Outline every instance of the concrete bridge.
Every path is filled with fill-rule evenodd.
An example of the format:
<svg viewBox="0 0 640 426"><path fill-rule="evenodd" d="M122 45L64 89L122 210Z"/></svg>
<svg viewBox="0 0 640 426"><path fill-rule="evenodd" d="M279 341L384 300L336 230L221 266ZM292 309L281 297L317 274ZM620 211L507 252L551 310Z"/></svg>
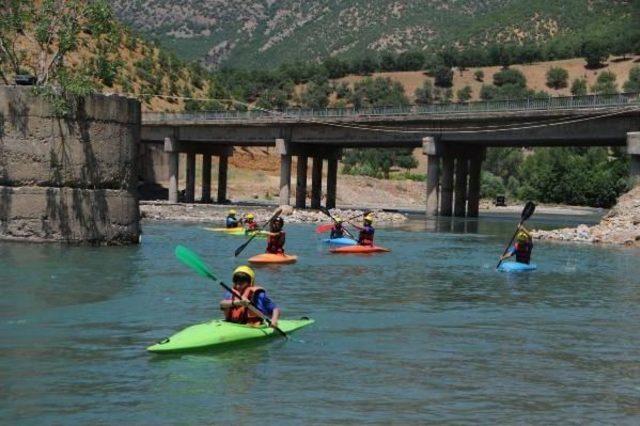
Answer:
<svg viewBox="0 0 640 426"><path fill-rule="evenodd" d="M338 161L344 148L422 148L427 157L427 215L478 216L481 165L487 147L588 146L626 146L632 158L632 176L640 175L640 95L636 94L553 98L541 100L504 101L388 108L263 111L259 110L191 113L144 113L141 133L143 162L146 167L145 176L162 174L169 179L169 201L178 202L178 154L186 153L186 201L193 202L195 191L195 155L203 154L202 202L211 202L211 156L219 156L218 203L226 200L228 158L236 146L275 146L281 158L280 189L280 204L290 204L292 157L297 156L296 207L306 208L308 158L312 158L311 208L320 207L323 160L328 162L326 205L334 208L336 198Z"/></svg>

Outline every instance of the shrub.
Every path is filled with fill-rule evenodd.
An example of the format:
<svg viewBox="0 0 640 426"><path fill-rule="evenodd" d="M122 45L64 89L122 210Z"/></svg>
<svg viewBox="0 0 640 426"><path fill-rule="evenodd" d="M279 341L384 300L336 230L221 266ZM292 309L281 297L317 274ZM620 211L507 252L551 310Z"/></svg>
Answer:
<svg viewBox="0 0 640 426"><path fill-rule="evenodd" d="M596 83L591 87L591 91L596 94L614 94L618 93L618 89L616 81L617 77L614 72L608 71L604 71L599 74Z"/></svg>
<svg viewBox="0 0 640 426"><path fill-rule="evenodd" d="M625 92L640 92L640 66L634 66L630 71L628 81L624 84L623 88Z"/></svg>
<svg viewBox="0 0 640 426"><path fill-rule="evenodd" d="M557 90L563 88L567 87L569 74L564 68L558 67L553 67L548 70L546 77L546 85L549 87Z"/></svg>
<svg viewBox="0 0 640 426"><path fill-rule="evenodd" d="M587 89L587 83L586 79L582 78L579 78L574 80L571 86L570 90L572 95L577 96L583 96L587 95L588 90Z"/></svg>
<svg viewBox="0 0 640 426"><path fill-rule="evenodd" d="M504 85L511 84L522 87L526 87L527 83L526 78L523 73L515 69L508 68L500 71L494 74L493 79L494 85L499 87Z"/></svg>
<svg viewBox="0 0 640 426"><path fill-rule="evenodd" d="M467 85L457 91L456 96L459 102L466 102L470 100L472 96L472 88Z"/></svg>

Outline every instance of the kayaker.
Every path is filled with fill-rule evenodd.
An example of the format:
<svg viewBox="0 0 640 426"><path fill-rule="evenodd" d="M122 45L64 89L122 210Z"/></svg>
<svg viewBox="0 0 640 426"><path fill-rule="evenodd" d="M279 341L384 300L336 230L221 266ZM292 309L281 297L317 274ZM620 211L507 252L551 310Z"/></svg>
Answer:
<svg viewBox="0 0 640 426"><path fill-rule="evenodd" d="M236 217L237 213L236 210L232 209L228 211L228 215L226 219L226 228L237 228L239 223Z"/></svg>
<svg viewBox="0 0 640 426"><path fill-rule="evenodd" d="M268 235L266 252L274 254L284 254L284 247L286 239L285 231L283 231L284 221L282 217L277 217L271 222L270 227L270 231Z"/></svg>
<svg viewBox="0 0 640 426"><path fill-rule="evenodd" d="M354 226L360 231L359 233L358 244L365 246L373 246L373 243L375 230L372 225L373 219L373 214L367 214L364 218L363 228L355 225Z"/></svg>
<svg viewBox="0 0 640 426"><path fill-rule="evenodd" d="M233 277L233 289L242 296L242 300L228 292L225 294L224 298L220 303L220 309L225 313L225 320L230 322L257 326L262 324L262 320L259 315L249 309L250 301L265 315L271 318L272 326L277 326L280 310L274 302L268 297L265 289L255 284L255 272L248 266L240 266L234 270Z"/></svg>
<svg viewBox="0 0 640 426"><path fill-rule="evenodd" d="M530 232L523 226L521 226L516 236L516 243L508 250L506 254L501 257L501 260L504 260L515 255L517 263L529 264L530 262L533 245L532 237Z"/></svg>
<svg viewBox="0 0 640 426"><path fill-rule="evenodd" d="M251 231L255 231L258 229L258 225L253 214L251 213L250 213L245 216L244 221L245 230L250 232Z"/></svg>
<svg viewBox="0 0 640 426"><path fill-rule="evenodd" d="M345 233L343 226L344 221L340 218L338 217L333 218L335 219L334 225L331 230L330 238L333 239L339 238L343 238Z"/></svg>

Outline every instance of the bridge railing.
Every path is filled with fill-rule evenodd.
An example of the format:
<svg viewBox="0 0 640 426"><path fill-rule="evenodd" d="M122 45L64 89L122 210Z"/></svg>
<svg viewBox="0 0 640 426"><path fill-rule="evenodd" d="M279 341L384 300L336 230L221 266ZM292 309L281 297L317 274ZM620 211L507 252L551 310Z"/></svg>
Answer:
<svg viewBox="0 0 640 426"><path fill-rule="evenodd" d="M245 111L209 111L182 113L143 112L143 122L152 123L160 123L174 121L212 121L216 122L256 120L275 121L286 119L316 119L359 118L389 116L424 115L461 114L491 112L507 112L576 109L594 109L608 107L619 107L640 104L640 93L621 93L619 94L537 98L533 98L514 100L481 101L473 102L402 106L394 107L305 109L293 108L282 110L271 110L253 109Z"/></svg>

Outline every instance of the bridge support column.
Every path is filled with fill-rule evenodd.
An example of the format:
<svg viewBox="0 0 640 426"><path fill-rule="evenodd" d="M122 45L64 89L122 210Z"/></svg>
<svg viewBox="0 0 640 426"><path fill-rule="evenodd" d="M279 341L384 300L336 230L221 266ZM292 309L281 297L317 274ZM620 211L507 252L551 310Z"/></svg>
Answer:
<svg viewBox="0 0 640 426"><path fill-rule="evenodd" d="M296 190L296 202L295 207L304 209L306 206L307 178L308 158L309 157L301 155L297 157L297 167Z"/></svg>
<svg viewBox="0 0 640 426"><path fill-rule="evenodd" d="M312 166L312 181L311 204L311 209L319 209L321 205L322 174L323 159L319 156L314 156Z"/></svg>
<svg viewBox="0 0 640 426"><path fill-rule="evenodd" d="M627 152L630 156L630 177L632 185L636 185L640 184L640 132L628 132L627 135Z"/></svg>
<svg viewBox="0 0 640 426"><path fill-rule="evenodd" d="M202 192L201 201L204 203L211 203L211 173L212 159L210 154L203 154L202 163Z"/></svg>
<svg viewBox="0 0 640 426"><path fill-rule="evenodd" d="M442 164L441 189L440 200L440 210L439 212L441 216L452 216L453 191L454 177L454 157L449 155L443 157Z"/></svg>
<svg viewBox="0 0 640 426"><path fill-rule="evenodd" d="M168 165L168 179L169 183L168 194L168 201L172 203L178 203L178 183L179 161L178 141L174 138L168 137L164 139L164 150L167 154L169 158Z"/></svg>
<svg viewBox="0 0 640 426"><path fill-rule="evenodd" d="M218 175L217 198L217 202L221 204L225 203L227 199L227 189L228 167L228 155L220 155L219 158Z"/></svg>
<svg viewBox="0 0 640 426"><path fill-rule="evenodd" d="M290 205L291 185L291 171L292 159L290 149L288 142L283 139L276 139L276 149L280 155L280 176L279 205Z"/></svg>
<svg viewBox="0 0 640 426"><path fill-rule="evenodd" d="M327 176L327 189L326 208L331 209L336 207L337 189L338 160L337 156L333 156L328 159Z"/></svg>
<svg viewBox="0 0 640 426"><path fill-rule="evenodd" d="M485 149L481 148L472 156L469 162L469 175L468 198L467 217L478 217L479 213L480 192L481 182L481 167L485 154Z"/></svg>
<svg viewBox="0 0 640 426"><path fill-rule="evenodd" d="M426 137L422 139L423 147L423 152L427 157L426 197L426 213L427 217L434 217L439 214L438 205L438 189L440 169L440 160L441 148L440 143L436 141L434 137Z"/></svg>
<svg viewBox="0 0 640 426"><path fill-rule="evenodd" d="M187 153L186 174L186 180L185 201L188 203L193 203L195 198L195 176L196 162L195 153L191 152Z"/></svg>
<svg viewBox="0 0 640 426"><path fill-rule="evenodd" d="M467 189L468 165L468 158L459 155L456 160L455 183L454 215L457 217L465 217L466 213Z"/></svg>

